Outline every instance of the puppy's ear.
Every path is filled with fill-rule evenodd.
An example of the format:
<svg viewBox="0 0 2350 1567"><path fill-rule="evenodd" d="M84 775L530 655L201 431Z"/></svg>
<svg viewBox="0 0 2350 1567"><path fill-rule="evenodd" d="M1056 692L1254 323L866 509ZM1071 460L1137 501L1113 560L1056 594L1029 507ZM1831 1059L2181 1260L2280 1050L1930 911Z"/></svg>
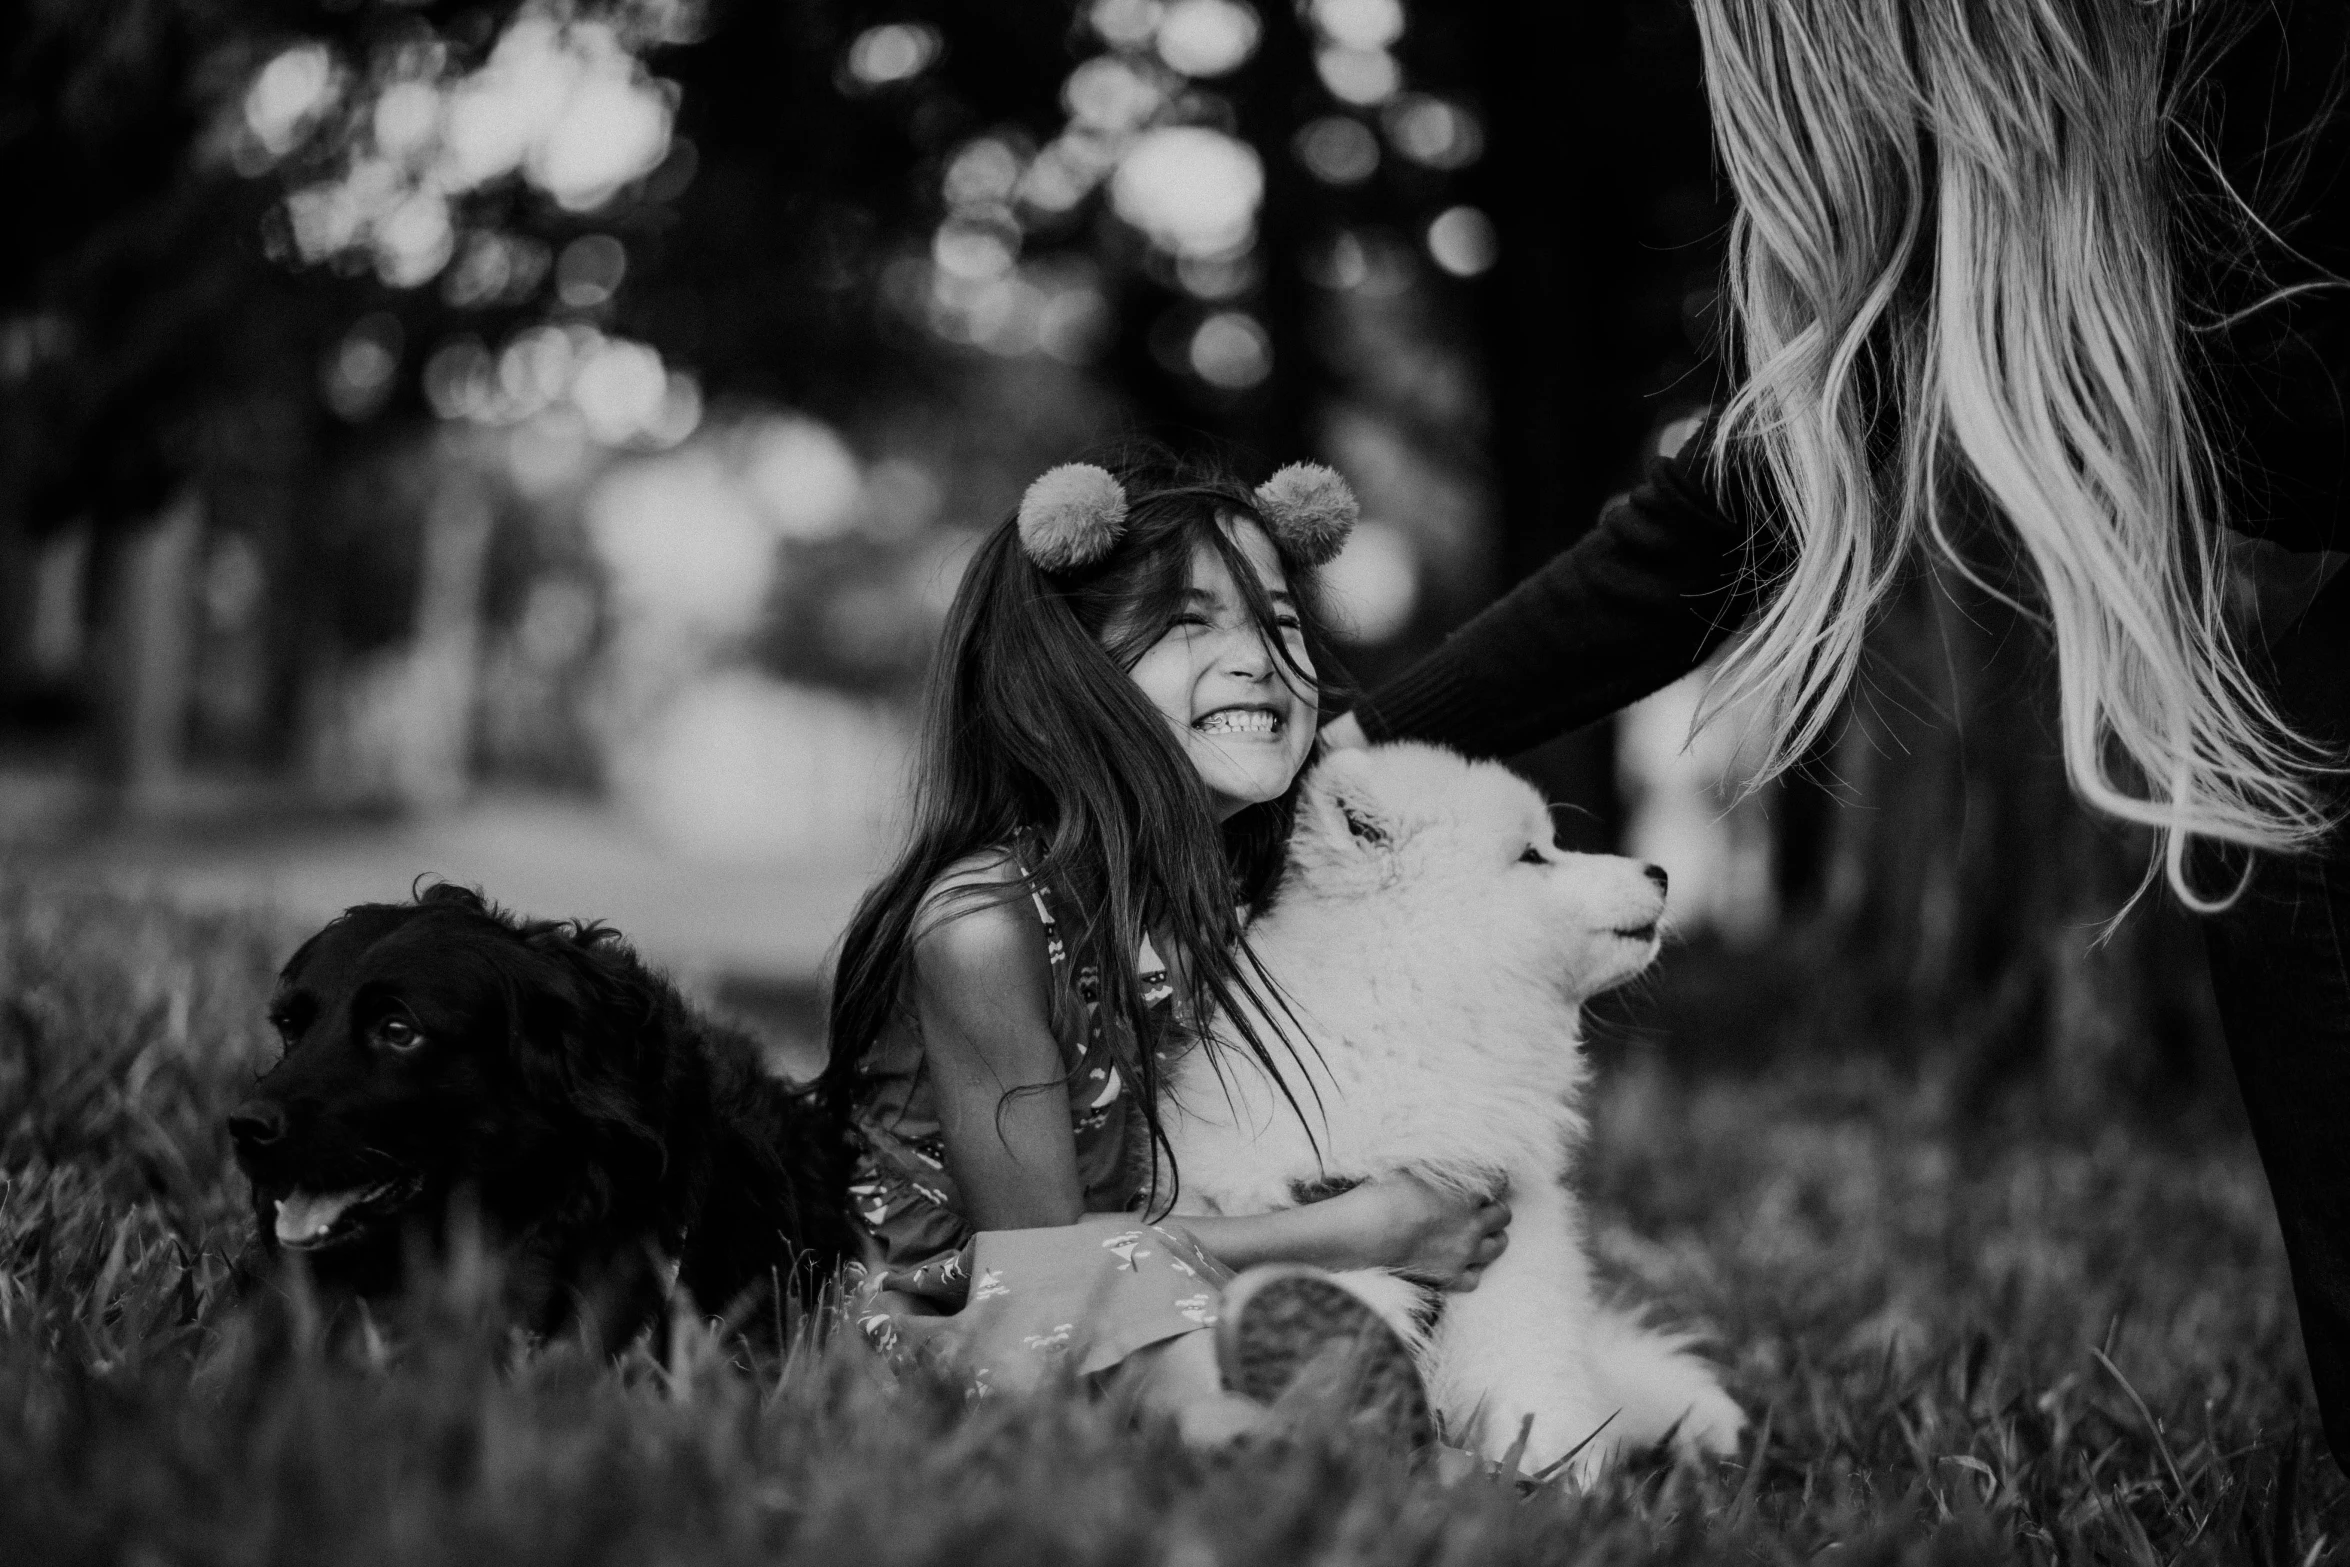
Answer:
<svg viewBox="0 0 2350 1567"><path fill-rule="evenodd" d="M1392 846L1397 835L1393 815L1382 806L1375 785L1371 753L1360 751L1339 751L1324 759L1307 784L1308 795L1331 820L1331 827L1341 824L1358 847L1383 850Z"/></svg>
<svg viewBox="0 0 2350 1567"><path fill-rule="evenodd" d="M597 1146L597 1157L587 1161L612 1189L578 1194L580 1200L604 1207L629 1184L657 1176L663 1155L657 1038L661 1010L651 977L630 959L576 942L559 927L531 929L514 945L512 1035L513 1056L534 1104L548 1108L576 1135Z"/></svg>
<svg viewBox="0 0 2350 1567"><path fill-rule="evenodd" d="M1389 827L1372 806L1352 800L1342 795L1333 795L1332 803L1341 816L1350 835L1365 847L1383 849L1391 846L1393 837Z"/></svg>

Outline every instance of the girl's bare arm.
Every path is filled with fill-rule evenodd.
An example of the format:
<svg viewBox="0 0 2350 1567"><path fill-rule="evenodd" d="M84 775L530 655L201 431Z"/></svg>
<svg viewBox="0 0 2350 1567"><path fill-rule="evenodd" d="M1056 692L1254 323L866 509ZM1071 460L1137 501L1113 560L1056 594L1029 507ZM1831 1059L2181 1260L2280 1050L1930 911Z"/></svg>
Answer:
<svg viewBox="0 0 2350 1567"><path fill-rule="evenodd" d="M1076 1222L1084 1212L1063 1058L1049 1021L1050 967L1041 930L1023 900L978 907L930 923L913 945L913 995L935 1091L948 1168L962 1196L965 1220L979 1231L1058 1226ZM1498 1197L1480 1202L1451 1197L1407 1174L1377 1179L1333 1198L1259 1216L1187 1217L1181 1221L1209 1253L1236 1270L1264 1262L1297 1262L1333 1268L1392 1267L1450 1288L1474 1288L1481 1271L1506 1247L1509 1209Z"/></svg>
<svg viewBox="0 0 2350 1567"><path fill-rule="evenodd" d="M1484 1269L1506 1249L1510 1209L1499 1193L1477 1201L1450 1196L1409 1173L1372 1180L1332 1198L1257 1216L1184 1216L1178 1221L1211 1255L1235 1270L1267 1262L1296 1262L1334 1269L1388 1267L1451 1289L1474 1289Z"/></svg>
<svg viewBox="0 0 2350 1567"><path fill-rule="evenodd" d="M1073 1224L1084 1211L1062 1055L1048 1018L1050 969L1041 928L1023 900L978 907L932 922L913 944L913 996L933 1081L948 1169L961 1193L965 1219L979 1231Z"/></svg>

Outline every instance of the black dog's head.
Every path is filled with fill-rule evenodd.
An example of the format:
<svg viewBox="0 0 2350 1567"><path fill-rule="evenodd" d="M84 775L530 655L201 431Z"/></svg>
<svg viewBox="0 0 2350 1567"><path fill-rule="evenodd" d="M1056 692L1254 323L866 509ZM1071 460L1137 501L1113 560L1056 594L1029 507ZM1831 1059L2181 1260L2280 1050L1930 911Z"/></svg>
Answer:
<svg viewBox="0 0 2350 1567"><path fill-rule="evenodd" d="M286 1052L229 1121L239 1163L250 1181L266 1246L309 1254L322 1269L361 1285L393 1276L409 1224L437 1225L453 1196L464 1192L489 1227L511 1237L611 1218L615 1205L651 1202L664 1160L660 1133L652 1122L661 1080L648 1026L672 995L601 927L514 921L463 888L434 886L411 904L354 906L303 945L284 967L270 1013Z"/></svg>

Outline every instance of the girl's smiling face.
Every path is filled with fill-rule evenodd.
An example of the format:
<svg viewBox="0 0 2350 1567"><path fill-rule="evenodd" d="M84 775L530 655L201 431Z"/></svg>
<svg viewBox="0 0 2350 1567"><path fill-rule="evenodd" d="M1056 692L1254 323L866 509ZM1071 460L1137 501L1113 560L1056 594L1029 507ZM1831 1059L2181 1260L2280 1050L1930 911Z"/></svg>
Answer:
<svg viewBox="0 0 2350 1567"><path fill-rule="evenodd" d="M1301 623L1277 553L1263 529L1251 520L1227 519L1222 524L1248 562L1272 606L1288 658L1269 646L1223 557L1205 542L1194 547L1185 604L1168 630L1128 671L1138 687L1176 730L1178 741L1210 792L1220 819L1283 794L1304 763L1315 738L1316 699Z"/></svg>

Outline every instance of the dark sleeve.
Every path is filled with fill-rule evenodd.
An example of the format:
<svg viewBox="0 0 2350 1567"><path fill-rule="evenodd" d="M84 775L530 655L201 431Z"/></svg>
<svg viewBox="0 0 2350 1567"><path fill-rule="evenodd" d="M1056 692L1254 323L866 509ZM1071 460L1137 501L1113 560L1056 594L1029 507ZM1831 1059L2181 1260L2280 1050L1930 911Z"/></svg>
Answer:
<svg viewBox="0 0 2350 1567"><path fill-rule="evenodd" d="M1758 527L1761 492L1751 474L1715 474L1707 460L1711 426L1690 437L1676 457L1653 459L1640 485L1608 502L1591 531L1449 637L1438 649L1368 695L1354 711L1370 740L1430 740L1481 758L1508 755L1554 738L1654 692L1695 667L1734 632L1755 607L1753 584L1774 577L1780 530Z"/></svg>

